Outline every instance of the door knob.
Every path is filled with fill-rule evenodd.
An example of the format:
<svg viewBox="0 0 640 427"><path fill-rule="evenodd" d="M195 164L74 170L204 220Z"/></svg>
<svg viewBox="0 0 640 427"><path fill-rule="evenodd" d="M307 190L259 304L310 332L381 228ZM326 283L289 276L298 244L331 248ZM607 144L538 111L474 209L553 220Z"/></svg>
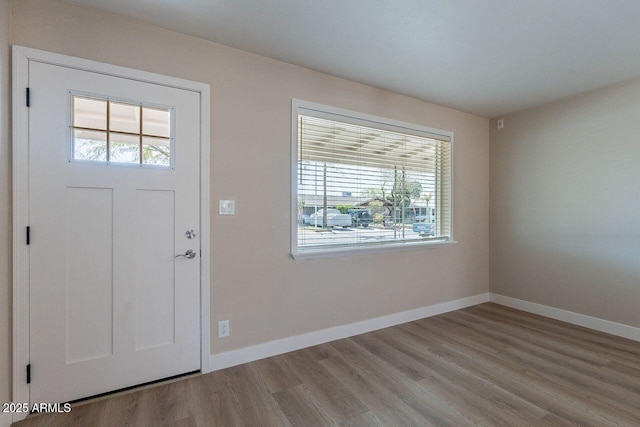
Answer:
<svg viewBox="0 0 640 427"><path fill-rule="evenodd" d="M175 258L182 257L184 257L188 259L192 259L195 258L196 254L196 251L192 249L188 249L185 253L186 254L179 254L175 256Z"/></svg>

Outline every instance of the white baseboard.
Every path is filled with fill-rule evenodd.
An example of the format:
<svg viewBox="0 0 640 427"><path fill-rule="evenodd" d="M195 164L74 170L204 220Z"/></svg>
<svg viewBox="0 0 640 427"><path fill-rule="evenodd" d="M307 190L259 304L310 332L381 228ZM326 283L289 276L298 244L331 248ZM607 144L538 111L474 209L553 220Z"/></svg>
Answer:
<svg viewBox="0 0 640 427"><path fill-rule="evenodd" d="M12 423L12 415L13 414L9 413L0 412L0 427L9 427Z"/></svg>
<svg viewBox="0 0 640 427"><path fill-rule="evenodd" d="M393 314L345 325L325 329L300 335L285 338L222 353L212 355L210 361L210 369L214 371L242 364L320 344L357 335L392 326L456 310L484 303L489 301L489 293L477 295Z"/></svg>
<svg viewBox="0 0 640 427"><path fill-rule="evenodd" d="M581 326L598 331L618 336L637 341L640 341L640 328L614 322L556 308L526 301L493 293L490 293L490 301L495 303L531 313L551 318L565 322Z"/></svg>

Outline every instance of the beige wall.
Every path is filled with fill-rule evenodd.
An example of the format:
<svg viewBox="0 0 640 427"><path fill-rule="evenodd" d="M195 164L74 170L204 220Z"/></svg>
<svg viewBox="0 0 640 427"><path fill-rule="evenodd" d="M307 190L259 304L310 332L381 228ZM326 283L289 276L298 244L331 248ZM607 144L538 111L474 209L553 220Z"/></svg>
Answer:
<svg viewBox="0 0 640 427"><path fill-rule="evenodd" d="M506 116L504 129L496 130L493 122L491 128L491 291L496 293L633 326L640 326L640 80L634 80L545 106Z"/></svg>
<svg viewBox="0 0 640 427"><path fill-rule="evenodd" d="M10 302L11 294L10 290L11 276L10 266L11 260L11 233L10 228L11 181L10 174L11 166L9 134L10 130L9 122L10 84L10 57L9 42L10 20L10 0L0 0L0 246L1 250L0 255L0 403L8 401L10 397L11 377L10 373L11 353L11 317Z"/></svg>
<svg viewBox="0 0 640 427"><path fill-rule="evenodd" d="M13 2L12 43L208 83L212 88L211 137L212 200L235 198L237 215L232 217L212 216L212 325L223 319L230 319L231 336L220 341L212 335L212 353L218 353L272 340L486 292L488 287L489 120L284 63L160 29L113 15L50 0L22 0ZM421 251L300 261L289 258L290 98L298 98L455 132L455 200L454 223L457 245ZM7 177L3 175L1 185L6 186Z"/></svg>

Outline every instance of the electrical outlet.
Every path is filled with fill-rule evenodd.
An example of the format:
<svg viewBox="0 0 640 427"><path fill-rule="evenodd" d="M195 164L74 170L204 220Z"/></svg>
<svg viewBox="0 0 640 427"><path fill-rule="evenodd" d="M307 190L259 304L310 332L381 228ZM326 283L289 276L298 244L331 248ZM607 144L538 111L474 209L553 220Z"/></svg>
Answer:
<svg viewBox="0 0 640 427"><path fill-rule="evenodd" d="M228 337L230 333L229 326L229 320L225 320L223 321L219 321L218 324L218 338L221 338Z"/></svg>

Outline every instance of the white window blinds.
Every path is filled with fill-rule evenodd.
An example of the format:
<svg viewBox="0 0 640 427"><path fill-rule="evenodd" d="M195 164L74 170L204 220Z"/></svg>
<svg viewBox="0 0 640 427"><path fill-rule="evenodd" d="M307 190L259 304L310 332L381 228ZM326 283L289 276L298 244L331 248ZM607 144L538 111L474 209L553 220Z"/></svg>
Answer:
<svg viewBox="0 0 640 427"><path fill-rule="evenodd" d="M400 244L415 244L437 240L449 240L451 236L451 136L445 133L441 134L392 124L310 110L299 109L297 114L296 181L296 197L294 209L296 216L294 253Z"/></svg>

